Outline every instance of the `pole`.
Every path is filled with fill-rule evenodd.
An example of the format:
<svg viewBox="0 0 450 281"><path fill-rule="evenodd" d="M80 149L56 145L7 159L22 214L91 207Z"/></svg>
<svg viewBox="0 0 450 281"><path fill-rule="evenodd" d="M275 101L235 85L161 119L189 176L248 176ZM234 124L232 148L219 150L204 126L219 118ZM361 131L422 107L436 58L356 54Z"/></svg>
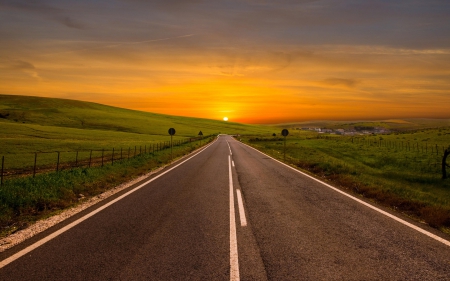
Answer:
<svg viewBox="0 0 450 281"><path fill-rule="evenodd" d="M284 136L284 162L286 159L285 155L286 157L286 155L285 151L286 153L286 136Z"/></svg>
<svg viewBox="0 0 450 281"><path fill-rule="evenodd" d="M57 165L56 170L58 173L59 169L60 156L60 152L58 150L57 154L58 153Z"/></svg>
<svg viewBox="0 0 450 281"><path fill-rule="evenodd" d="M37 156L37 152L35 152L34 169L33 167L33 177L35 177L36 171Z"/></svg>
<svg viewBox="0 0 450 281"><path fill-rule="evenodd" d="M0 185L3 185L4 169L4 156L2 156L2 161L1 176Z"/></svg>
<svg viewBox="0 0 450 281"><path fill-rule="evenodd" d="M89 169L91 167L92 153L92 149L90 152L89 165Z"/></svg>
<svg viewBox="0 0 450 281"><path fill-rule="evenodd" d="M172 134L171 137L171 162L173 159L172 146L173 146L172 141Z"/></svg>

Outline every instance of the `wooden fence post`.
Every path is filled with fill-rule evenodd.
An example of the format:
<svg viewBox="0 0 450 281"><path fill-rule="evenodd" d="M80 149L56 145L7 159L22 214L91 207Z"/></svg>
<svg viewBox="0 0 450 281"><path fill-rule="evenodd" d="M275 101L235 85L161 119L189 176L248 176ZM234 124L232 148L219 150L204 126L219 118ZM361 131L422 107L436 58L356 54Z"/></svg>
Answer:
<svg viewBox="0 0 450 281"><path fill-rule="evenodd" d="M59 169L60 156L60 152L58 150L57 154L58 153L57 161L57 165L56 170L58 173Z"/></svg>
<svg viewBox="0 0 450 281"><path fill-rule="evenodd" d="M450 145L449 148L448 148L444 151L444 155L442 161L442 175L443 173L442 179L446 179L447 177L446 171L446 167L450 167L448 164L447 166L446 160L448 156L450 153Z"/></svg>
<svg viewBox="0 0 450 281"><path fill-rule="evenodd" d="M33 171L33 177L35 177L36 171L37 156L37 152L35 152L34 166Z"/></svg>
<svg viewBox="0 0 450 281"><path fill-rule="evenodd" d="M1 176L0 185L3 185L4 171L4 156L2 156L2 161L1 174L0 174Z"/></svg>

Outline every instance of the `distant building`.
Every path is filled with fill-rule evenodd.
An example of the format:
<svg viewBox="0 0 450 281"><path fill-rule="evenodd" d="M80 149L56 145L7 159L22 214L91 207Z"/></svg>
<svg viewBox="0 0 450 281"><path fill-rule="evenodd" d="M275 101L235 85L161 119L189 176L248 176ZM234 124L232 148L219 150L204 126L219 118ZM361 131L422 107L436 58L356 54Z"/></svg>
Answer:
<svg viewBox="0 0 450 281"><path fill-rule="evenodd" d="M345 134L345 130L343 129L337 129L336 128L335 133L339 135L344 135Z"/></svg>

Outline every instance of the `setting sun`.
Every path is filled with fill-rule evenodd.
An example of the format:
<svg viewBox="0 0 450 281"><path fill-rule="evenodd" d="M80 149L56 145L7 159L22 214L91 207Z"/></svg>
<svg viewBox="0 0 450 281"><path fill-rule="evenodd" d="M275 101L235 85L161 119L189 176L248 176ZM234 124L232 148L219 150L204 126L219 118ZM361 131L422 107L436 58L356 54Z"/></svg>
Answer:
<svg viewBox="0 0 450 281"><path fill-rule="evenodd" d="M228 121L228 117L224 117L223 119L224 121Z"/></svg>

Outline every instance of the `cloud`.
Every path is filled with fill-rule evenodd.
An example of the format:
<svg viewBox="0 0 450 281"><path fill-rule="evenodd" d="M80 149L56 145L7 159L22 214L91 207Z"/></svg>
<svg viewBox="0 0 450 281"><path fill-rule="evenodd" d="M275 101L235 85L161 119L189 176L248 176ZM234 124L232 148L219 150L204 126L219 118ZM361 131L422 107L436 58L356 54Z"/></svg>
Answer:
<svg viewBox="0 0 450 281"><path fill-rule="evenodd" d="M49 5L42 0L41 1L31 0L26 1L20 0L12 1L4 0L0 0L0 9L17 10L37 14L43 16L48 19L59 23L67 27L77 29L86 29L86 26L69 16L68 16L66 11Z"/></svg>
<svg viewBox="0 0 450 281"><path fill-rule="evenodd" d="M55 20L66 26L70 28L79 29L81 30L86 29L86 26L83 24L67 16L63 17L55 17Z"/></svg>
<svg viewBox="0 0 450 281"><path fill-rule="evenodd" d="M26 61L20 60L13 60L11 61L10 61L5 62L2 67L0 64L0 68L5 69L9 71L19 71L28 75L34 78L41 79L41 78L38 73L36 67L31 63Z"/></svg>
<svg viewBox="0 0 450 281"><path fill-rule="evenodd" d="M329 78L319 82L320 84L330 86L343 86L349 88L354 88L359 82L358 80L352 79L333 78Z"/></svg>
<svg viewBox="0 0 450 281"><path fill-rule="evenodd" d="M81 52L100 49L114 48L122 46L126 46L143 44L148 43L164 41L176 39L186 38L189 37L194 36L194 34L186 34L188 35L183 35L172 37L153 39L145 40L141 41L121 42L115 42L108 44L107 43L109 42L103 42L104 44L100 46L96 46L68 51L59 52L43 54L43 56L66 54ZM96 43L94 44L103 43L100 41L93 41L91 42L87 41L84 43Z"/></svg>

